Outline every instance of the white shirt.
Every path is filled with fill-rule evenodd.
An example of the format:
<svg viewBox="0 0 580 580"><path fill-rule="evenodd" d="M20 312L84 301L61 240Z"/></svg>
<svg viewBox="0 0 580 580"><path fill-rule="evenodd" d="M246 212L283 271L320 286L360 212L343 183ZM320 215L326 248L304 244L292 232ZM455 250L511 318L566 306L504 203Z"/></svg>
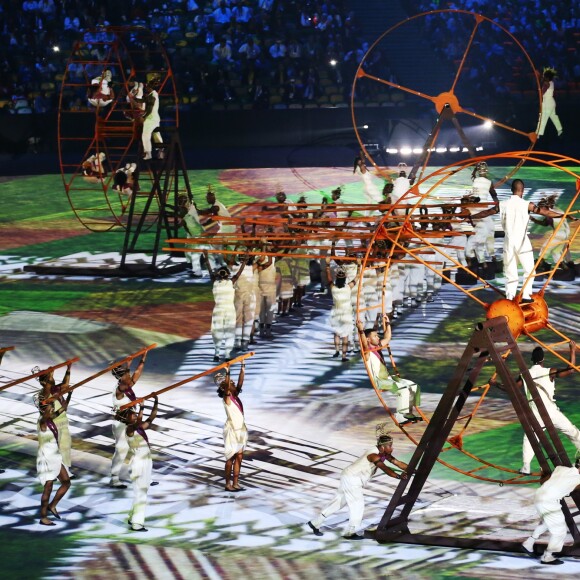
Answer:
<svg viewBox="0 0 580 580"><path fill-rule="evenodd" d="M527 236L527 228L529 220L529 202L514 194L509 199L501 201L499 205L502 227L505 233L505 241L514 246L520 246Z"/></svg>
<svg viewBox="0 0 580 580"><path fill-rule="evenodd" d="M536 491L535 498L535 503L554 502L558 502L564 497L570 494L576 487L580 485L580 474L577 468L573 467L557 466L549 479Z"/></svg>

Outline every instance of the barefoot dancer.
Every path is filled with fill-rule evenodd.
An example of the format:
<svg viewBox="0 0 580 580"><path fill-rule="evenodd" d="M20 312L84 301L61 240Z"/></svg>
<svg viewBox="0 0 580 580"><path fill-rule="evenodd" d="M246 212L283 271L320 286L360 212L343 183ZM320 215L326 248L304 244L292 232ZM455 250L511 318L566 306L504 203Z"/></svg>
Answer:
<svg viewBox="0 0 580 580"><path fill-rule="evenodd" d="M218 396L223 399L224 407L227 418L223 431L226 463L225 464L225 490L235 492L243 489L239 484L239 477L244 451L247 445L248 433L244 418L243 405L239 398L243 383L245 371L245 362L242 361L237 386L229 375L216 375L215 382L218 386Z"/></svg>
<svg viewBox="0 0 580 580"><path fill-rule="evenodd" d="M62 458L58 443L59 435L54 419L64 413L70 401L72 394L70 392L57 412L53 403L42 404L40 396L39 407L41 415L37 424L38 441L37 468L38 478L44 487L41 499L40 519L39 524L52 527L56 524L48 518L48 512L58 519L62 519L57 510L57 505L70 487L70 479ZM50 499L54 482L57 478L61 484L52 501Z"/></svg>

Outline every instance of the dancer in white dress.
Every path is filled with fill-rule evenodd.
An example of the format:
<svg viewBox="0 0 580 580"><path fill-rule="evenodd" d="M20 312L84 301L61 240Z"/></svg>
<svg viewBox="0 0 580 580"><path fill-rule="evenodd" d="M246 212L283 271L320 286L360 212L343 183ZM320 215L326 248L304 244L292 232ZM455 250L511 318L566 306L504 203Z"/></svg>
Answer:
<svg viewBox="0 0 580 580"><path fill-rule="evenodd" d="M236 322L235 291L234 285L242 274L248 257L244 258L236 274L230 278L230 272L226 266L220 267L215 273L210 264L205 251L206 261L213 284L214 307L212 315L211 330L214 346L214 362L219 362L223 344L224 358L229 360L232 356L232 352L235 344Z"/></svg>
<svg viewBox="0 0 580 580"><path fill-rule="evenodd" d="M342 268L337 269L336 281L333 281L330 268L330 257L327 257L325 270L328 283L333 299L333 306L330 317L330 325L334 333L334 341L335 351L334 358L338 357L342 351L342 362L348 361L347 355L349 338L353 332L354 320L354 316L351 298L351 290L357 284L359 276L359 269L357 266L357 271L354 279L347 283L346 271Z"/></svg>
<svg viewBox="0 0 580 580"><path fill-rule="evenodd" d="M544 368L544 350L540 347L536 347L532 353L532 359L533 365L529 370L532 379L538 389L539 395L546 409L555 428L566 436L576 448L577 457L580 457L580 431L560 410L556 404L555 397L555 378L569 376L575 372L576 358L576 344L573 340L569 342L570 355L570 364L565 368ZM528 438L525 434L523 440L523 463L520 473L530 474L530 465L535 453ZM529 392L526 387L526 395L530 403L530 407L542 428L544 424Z"/></svg>
<svg viewBox="0 0 580 580"><path fill-rule="evenodd" d="M549 541L539 563L547 565L562 565L564 561L556 557L557 553L562 551L568 531L568 527L561 506L561 501L573 492L580 490L580 459L578 459L573 468L560 465L556 467L551 475L536 492L534 501L536 509L541 517L541 521L532 534L522 545L526 552L533 556L535 543L547 530L550 534Z"/></svg>
<svg viewBox="0 0 580 580"><path fill-rule="evenodd" d="M420 388L414 381L391 375L387 368L381 348L388 347L391 337L391 326L386 314L382 316L383 328L383 339L380 338L376 328L364 330L364 324L359 320L357 324L364 358L369 364L377 388L381 390L388 390L396 395L396 409L395 418L399 425L403 425L417 421L421 421L422 417L414 415L412 411L420 404Z"/></svg>
<svg viewBox="0 0 580 580"><path fill-rule="evenodd" d="M41 383L42 389L40 396L40 402L49 398L49 397L58 396L54 401L55 415L55 423L58 430L58 445L62 458L62 462L65 467L70 478L74 480L75 476L71 470L72 461L71 456L72 440L69 427L69 422L64 404L64 398L59 395L69 387L70 379L71 364L67 365L65 374L61 383L56 385L54 378L54 373L51 369L47 374L39 376L37 380ZM40 367L35 367L31 372L38 372Z"/></svg>
<svg viewBox="0 0 580 580"><path fill-rule="evenodd" d="M315 535L320 536L324 534L319 529L328 517L340 510L346 505L349 512L349 523L344 537L350 540L361 540L364 536L356 534L361 527L364 514L364 500L363 489L378 469L395 479L407 479L406 464L398 460L392 455L393 449L393 438L385 431L386 423L377 426L377 445L367 450L360 458L342 470L339 486L337 493L330 503L323 509L317 517L308 522L308 525ZM404 471L400 474L384 463L387 461Z"/></svg>
<svg viewBox="0 0 580 580"><path fill-rule="evenodd" d="M230 378L229 371L227 375L219 374L213 379L218 387L218 396L223 399L224 409L226 413L226 421L223 428L225 464L225 490L233 493L244 490L239 484L239 478L243 457L243 453L247 445L248 433L245 422L243 405L239 397L242 389L245 373L245 362L242 361L237 384Z"/></svg>
<svg viewBox="0 0 580 580"><path fill-rule="evenodd" d="M134 496L133 503L128 522L132 531L144 532L148 531L145 527L145 511L147 503L148 490L151 484L152 462L151 450L146 432L150 427L157 414L158 406L158 400L155 395L152 409L149 418L143 421L143 406L141 405L138 413L133 408L127 409L125 416L127 421L126 434L129 446L133 453L130 463L130 475L133 485Z"/></svg>
<svg viewBox="0 0 580 580"><path fill-rule="evenodd" d="M111 470L111 474L109 486L118 489L124 489L128 487L120 479L120 473L129 452L129 446L126 435L126 424L119 413L119 409L126 404L135 400L136 396L133 390L133 387L140 377L142 373L146 359L147 353L145 352L142 356L140 361L133 375L127 362L111 370L113 376L119 381L113 395L113 408L114 418L112 426L112 430L115 443L115 449L112 459Z"/></svg>
<svg viewBox="0 0 580 580"><path fill-rule="evenodd" d="M42 397L39 397L40 415L37 425L38 442L37 467L38 478L43 486L43 492L41 498L40 518L39 523L46 526L56 525L48 517L48 512L58 519L62 519L57 510L57 505L70 487L70 479L63 462L58 443L59 434L55 419L60 415L65 412L73 392L69 392L68 396L63 401L59 410L55 411L54 403L42 404ZM50 499L54 482L57 478L61 484L52 501Z"/></svg>

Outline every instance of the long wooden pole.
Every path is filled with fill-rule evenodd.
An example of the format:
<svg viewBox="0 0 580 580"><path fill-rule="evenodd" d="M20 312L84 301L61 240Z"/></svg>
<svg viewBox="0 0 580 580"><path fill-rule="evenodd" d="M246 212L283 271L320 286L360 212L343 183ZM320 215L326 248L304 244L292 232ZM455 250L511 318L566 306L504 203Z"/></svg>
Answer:
<svg viewBox="0 0 580 580"><path fill-rule="evenodd" d="M255 352L252 351L211 368L203 372L166 387L158 391L153 392L148 395L137 399L120 407L119 412L127 409L155 396L159 396L161 394L207 375L234 364L247 358L254 356Z"/></svg>
<svg viewBox="0 0 580 580"><path fill-rule="evenodd" d="M106 373L114 368L143 354L156 347L156 342L130 355L111 364L104 369L88 377L64 390L59 393L48 398L44 402L45 404L49 403L60 397L69 393L81 386Z"/></svg>
<svg viewBox="0 0 580 580"><path fill-rule="evenodd" d="M49 373L57 369L79 361L80 359L77 357L73 358L48 368L16 380L4 385L0 386L0 392L8 388L35 378Z"/></svg>

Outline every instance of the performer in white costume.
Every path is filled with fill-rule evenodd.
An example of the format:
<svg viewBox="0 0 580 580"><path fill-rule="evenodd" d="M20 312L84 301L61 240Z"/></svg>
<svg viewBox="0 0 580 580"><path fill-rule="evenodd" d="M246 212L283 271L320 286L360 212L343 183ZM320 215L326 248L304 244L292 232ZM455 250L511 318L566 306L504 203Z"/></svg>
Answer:
<svg viewBox="0 0 580 580"><path fill-rule="evenodd" d="M221 374L216 375L214 380L218 388L218 396L223 399L224 408L226 415L226 421L223 428L225 465L225 490L233 493L244 490L239 484L239 478L244 451L247 445L248 433L245 422L243 405L239 397L242 389L245 373L245 361L242 361L237 384L231 379L229 373L225 375Z"/></svg>
<svg viewBox="0 0 580 580"><path fill-rule="evenodd" d="M420 402L420 388L415 382L392 375L388 372L383 354L381 349L388 346L392 336L390 323L386 314L382 316L383 338L380 338L375 328L365 330L363 324L359 319L357 323L364 359L369 363L373 377L377 386L381 390L388 390L396 395L396 408L395 419L401 425L423 420L420 416L414 416L413 411Z"/></svg>
<svg viewBox="0 0 580 580"><path fill-rule="evenodd" d="M126 419L127 423L126 432L127 440L132 453L130 464L130 475L133 485L134 496L133 503L128 522L132 531L144 532L148 531L145 527L145 511L148 499L148 491L151 484L152 462L151 450L146 432L156 417L158 408L158 400L155 395L152 409L149 418L143 421L143 406L141 405L138 412L132 408L126 410Z"/></svg>
<svg viewBox="0 0 580 580"><path fill-rule="evenodd" d="M533 366L528 370L537 388L542 401L556 429L565 435L574 445L577 451L577 456L580 456L580 430L572 424L570 420L560 411L555 401L555 377L565 377L575 372L576 358L576 345L574 341L570 341L569 345L570 351L570 366L563 368L544 368L544 350L540 347L536 347L532 353ZM529 474L531 462L534 456L534 452L528 438L524 434L523 443L523 463L520 473ZM530 406L542 428L544 424L527 388L525 389Z"/></svg>
<svg viewBox="0 0 580 580"><path fill-rule="evenodd" d="M272 332L271 328L274 317L274 310L276 303L276 273L275 258L271 256L263 256L256 259L257 268L258 286L259 293L257 299L260 304L256 306L259 311L259 320L260 336L268 338L272 337Z"/></svg>
<svg viewBox="0 0 580 580"><path fill-rule="evenodd" d="M347 275L345 270L341 268L338 269L335 282L333 280L330 269L330 257L327 257L325 271L326 275L333 299L333 307L330 316L330 325L334 333L335 359L342 351L342 362L348 361L347 355L349 338L353 332L354 320L354 314L351 299L351 290L357 284L359 276L359 268L357 267L355 278L347 283Z"/></svg>
<svg viewBox="0 0 580 580"><path fill-rule="evenodd" d="M398 164L399 174L393 184L393 189L390 195L392 205L394 205L406 194L411 187L411 181L407 176L407 165L403 162ZM393 214L401 216L406 214L406 208L398 208L393 210ZM403 201L403 205L411 203L407 198Z"/></svg>
<svg viewBox="0 0 580 580"><path fill-rule="evenodd" d="M580 459L576 461L574 467L557 466L551 475L535 493L535 507L541 517L541 521L532 534L522 545L525 551L532 555L535 543L547 530L550 534L548 545L541 558L541 564L552 565L557 565L565 563L554 555L562 551L568 530L564 515L560 503L562 499L576 490L580 490Z"/></svg>
<svg viewBox="0 0 580 580"><path fill-rule="evenodd" d="M112 427L113 436L115 441L115 449L112 459L111 470L111 474L109 486L118 489L124 489L127 487L120 479L120 474L126 459L129 452L129 446L126 435L126 424L122 415L119 415L119 409L126 404L136 399L133 387L140 377L144 367L147 353L144 353L134 373L132 375L130 366L126 363L114 368L111 372L118 382L112 398L112 404L114 416Z"/></svg>
<svg viewBox="0 0 580 580"><path fill-rule="evenodd" d="M46 526L56 525L48 517L48 512L58 519L62 519L57 510L57 505L70 487L70 478L64 465L58 442L59 437L58 428L55 421L61 414L65 412L73 392L69 392L60 409L56 412L54 403L42 404L42 396L39 396L38 402L41 415L37 424L38 446L37 461L37 471L40 482L43 486L43 492L41 498L40 518L39 523ZM51 502L50 498L54 482L57 478L61 484Z"/></svg>
<svg viewBox="0 0 580 580"><path fill-rule="evenodd" d="M155 130L159 128L161 121L159 113L159 95L156 89L159 87L159 79L153 77L145 86L144 94L145 112L143 118L142 136L143 160L150 160L152 157L152 138L157 143L164 143L159 131ZM135 102L141 102L136 97Z"/></svg>
<svg viewBox="0 0 580 580"><path fill-rule="evenodd" d="M395 479L407 479L407 464L398 460L392 455L393 447L393 439L385 430L387 424L377 425L377 444L368 450L358 459L342 471L338 490L336 495L332 500L320 513L317 517L308 522L308 525L315 535L320 536L324 534L319 530L326 519L347 505L349 513L349 522L344 538L351 540L360 540L364 537L356 533L361 529L364 512L364 498L363 489L378 469ZM404 471L400 475L384 463L387 461Z"/></svg>
<svg viewBox="0 0 580 580"><path fill-rule="evenodd" d="M501 201L493 207L470 216L472 220L482 219L499 212L503 229L505 233L503 254L504 268L504 273L506 280L506 298L513 300L517 293L519 280L518 265L518 260L523 269L522 303L532 302L532 281L531 277L534 273L534 262L533 249L527 233L527 228L530 212L549 217L561 217L562 214L544 207L539 207L534 203L523 199L525 185L522 180L517 179L512 182L511 190L513 195L508 199Z"/></svg>
<svg viewBox="0 0 580 580"><path fill-rule="evenodd" d="M495 231L494 219L491 215L485 218L479 219L474 225L474 234L468 238L465 253L467 257L471 259L475 257L479 265L483 266L487 262L491 262L494 257ZM498 203L498 197L492 182L487 178L488 168L486 162L480 162L475 166L472 176L473 183L472 196L479 199L478 203Z"/></svg>
<svg viewBox="0 0 580 580"><path fill-rule="evenodd" d="M537 137L543 137L548 120L552 121L556 129L559 137L563 132L563 128L559 118L556 112L556 103L554 97L554 79L556 76L556 71L551 68L544 68L543 75L541 80L542 98L542 106L541 115L537 130Z"/></svg>
<svg viewBox="0 0 580 580"><path fill-rule="evenodd" d="M209 184L206 195L206 200L209 205L209 208L197 209L198 215L217 216L225 218L230 218L231 214L224 204L217 200L216 196ZM221 234L228 234L237 232L234 224L217 220L218 227L217 232ZM215 269L219 266L223 266L226 262L223 255L213 253L209 255L209 261L211 268ZM204 225L208 228L215 223L212 219ZM227 246L221 249L230 249ZM220 248L218 245L216 249Z"/></svg>
<svg viewBox="0 0 580 580"><path fill-rule="evenodd" d="M56 386L53 371L38 377L42 390L39 396L40 402L53 396L58 396L54 401L55 418L54 422L58 430L58 444L63 463L70 478L74 480L75 476L70 469L72 464L71 457L72 439L71 437L68 418L64 404L64 399L60 394L69 387L71 364L67 365L65 374L61 383ZM40 370L38 366L31 370L35 373Z"/></svg>
<svg viewBox="0 0 580 580"><path fill-rule="evenodd" d="M256 306L256 298L254 290L254 278L253 257L250 257L242 273L237 279L234 285L234 301L236 313L235 340L235 348L238 350L247 351L251 335L254 322ZM244 266L241 264L232 265L232 273L235 275Z"/></svg>
<svg viewBox="0 0 580 580"><path fill-rule="evenodd" d="M214 272L209 264L209 259L207 262L210 275L213 285L214 307L212 315L211 330L215 350L214 355L214 362L219 362L223 344L224 359L231 359L235 342L236 324L235 290L234 285L242 274L246 265L247 257L244 257L241 265L236 274L230 278L230 273L226 265ZM205 254L207 260L207 251Z"/></svg>

